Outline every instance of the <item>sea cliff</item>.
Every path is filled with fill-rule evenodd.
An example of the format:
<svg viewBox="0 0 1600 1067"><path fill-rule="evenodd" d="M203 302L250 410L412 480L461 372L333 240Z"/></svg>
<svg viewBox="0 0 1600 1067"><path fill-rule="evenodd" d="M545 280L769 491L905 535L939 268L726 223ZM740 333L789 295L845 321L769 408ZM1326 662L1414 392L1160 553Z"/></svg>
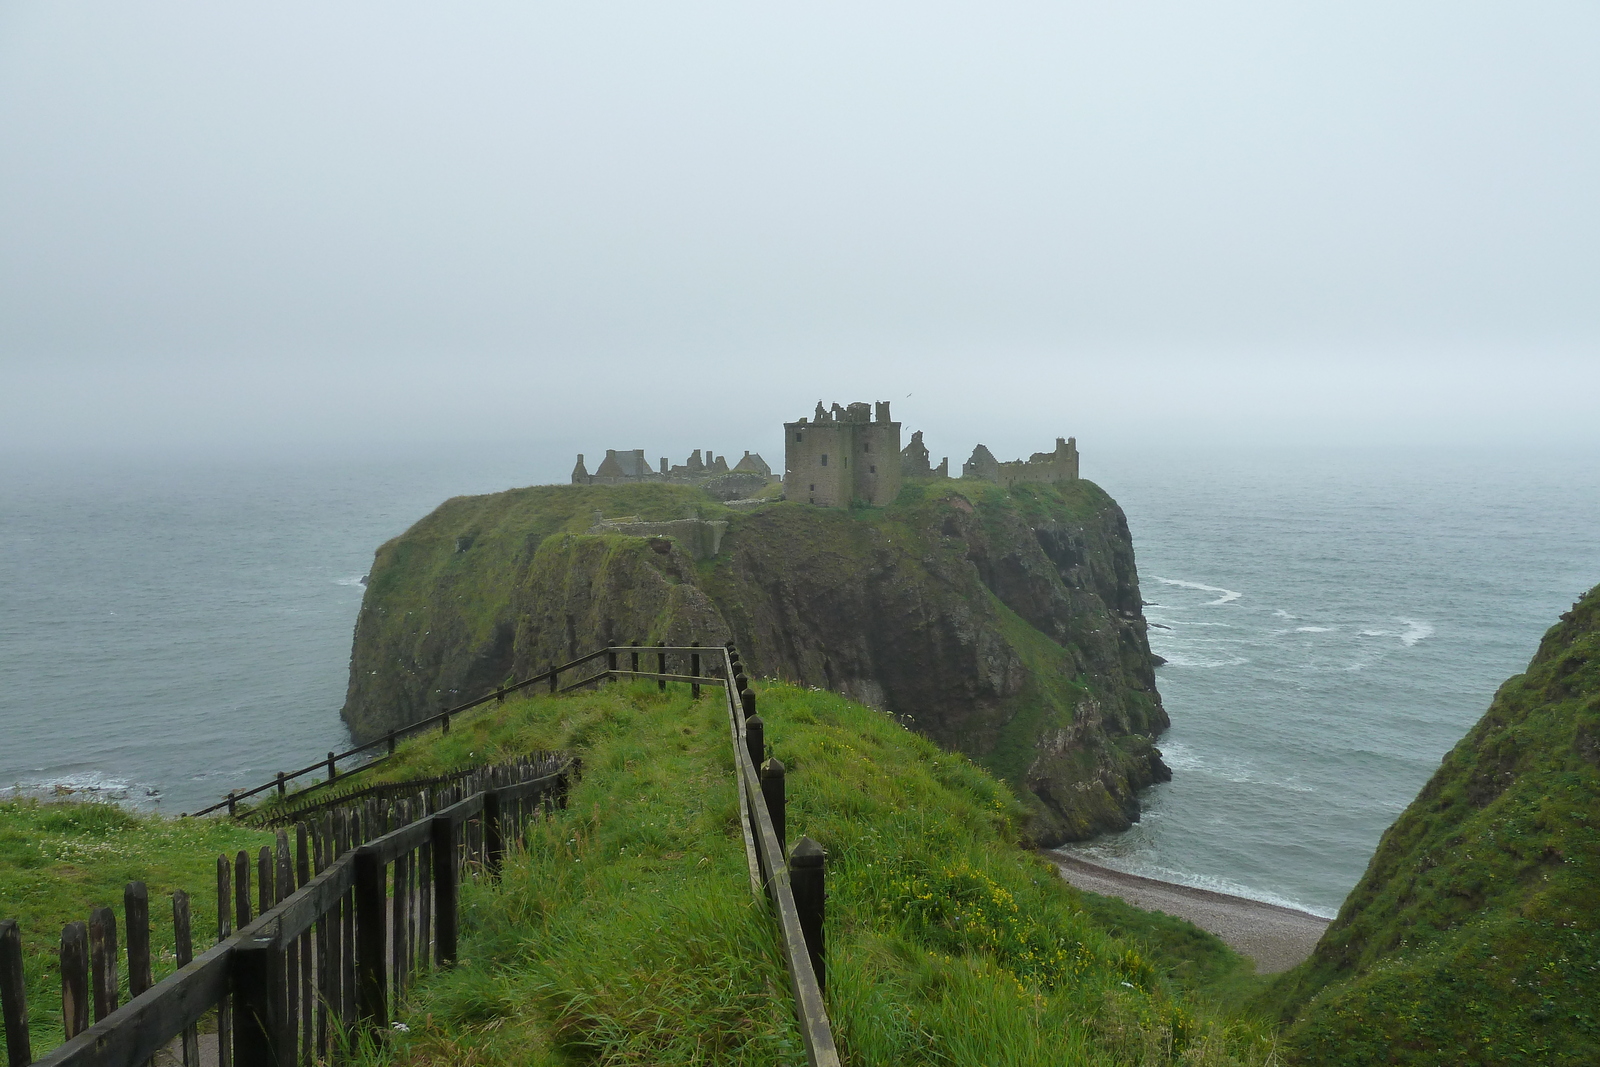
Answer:
<svg viewBox="0 0 1600 1067"><path fill-rule="evenodd" d="M1127 523L1117 503L1090 481L1056 487L938 480L910 484L888 508L827 509L779 501L748 511L732 511L693 487L668 485L546 486L451 500L377 552L356 630L344 718L363 739L601 645L643 641L738 643L754 673L835 691L867 703L1000 774L1033 804L1028 834L1037 844L1054 844L1124 827L1138 817L1137 790L1168 775L1153 740L1169 724L1157 692ZM628 536L595 526L596 515L649 521L699 519L726 523L713 554L680 538Z"/></svg>
<svg viewBox="0 0 1600 1067"><path fill-rule="evenodd" d="M1591 589L1545 636L1527 671L1504 682L1484 716L1444 759L1432 779L1384 836L1364 875L1307 962L1285 976L1272 996L1287 1028L1283 1048L1289 1062L1320 1065L1528 1063L1586 1065L1600 1062L1600 1020L1593 1007L1600 990L1600 915L1593 905L1600 882L1600 593Z"/></svg>

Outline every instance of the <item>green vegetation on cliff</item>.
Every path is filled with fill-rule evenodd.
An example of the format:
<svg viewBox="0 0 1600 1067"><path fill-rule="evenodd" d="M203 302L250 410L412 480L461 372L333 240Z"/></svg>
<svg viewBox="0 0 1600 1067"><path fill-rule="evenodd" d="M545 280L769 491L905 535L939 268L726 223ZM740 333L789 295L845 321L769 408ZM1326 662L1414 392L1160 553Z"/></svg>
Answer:
<svg viewBox="0 0 1600 1067"><path fill-rule="evenodd" d="M1296 1020L1286 1035L1291 1060L1311 1064L1600 1064L1600 911L1594 906L1600 885L1600 594L1592 589L1546 634L1526 673L1505 682L1483 718L1444 759L1439 770L1384 837L1366 872L1309 961L1283 978L1274 993L1285 1018Z"/></svg>
<svg viewBox="0 0 1600 1067"><path fill-rule="evenodd" d="M509 857L501 884L476 884L467 892L462 965L421 982L401 1012L409 1031L398 1035L385 1061L417 1064L804 1063L770 915L748 890L725 708L715 690L697 704L680 685L663 694L647 684L613 684L596 692L518 700L403 747L383 778L423 775L540 749L566 748L583 757L585 770L565 811L532 828L528 848ZM1009 789L962 756L946 752L871 709L825 691L768 683L760 703L774 755L788 768L790 838L809 833L829 851L829 1011L847 1064L1208 1064L1265 1062L1271 1041L1260 1029L1220 1018L1202 996L1208 984L1249 968L1219 942L1176 920L1117 910L1118 934L1109 933L1103 902L1089 902L1042 861L1017 847L1024 810Z"/></svg>
<svg viewBox="0 0 1600 1067"><path fill-rule="evenodd" d="M732 637L757 672L831 690L872 705L1001 775L1029 802L1032 839L1051 843L1124 827L1137 816L1136 790L1167 775L1152 741L1168 722L1156 690L1127 524L1115 502L1090 481L1057 487L940 480L909 484L892 507L839 510L779 502L747 512L729 510L694 488L651 484L603 487L546 486L449 501L377 553L356 631L345 717L359 736L369 737L601 645L658 641L718 644ZM596 513L658 521L693 515L728 523L718 555L697 561L673 540L588 533Z"/></svg>

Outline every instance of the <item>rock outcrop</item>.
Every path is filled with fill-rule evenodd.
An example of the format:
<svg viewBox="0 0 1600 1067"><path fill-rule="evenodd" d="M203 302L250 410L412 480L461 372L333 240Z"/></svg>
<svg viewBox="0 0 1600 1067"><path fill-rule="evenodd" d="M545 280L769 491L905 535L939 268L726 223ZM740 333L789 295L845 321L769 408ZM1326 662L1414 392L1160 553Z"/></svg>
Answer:
<svg viewBox="0 0 1600 1067"><path fill-rule="evenodd" d="M938 481L907 486L893 506L850 511L779 502L742 513L723 508L698 489L666 485L536 488L451 501L378 552L357 628L345 718L363 738L604 644L736 640L755 673L835 690L872 705L1001 774L1038 803L1030 832L1038 844L1051 844L1125 827L1138 817L1137 789L1168 776L1153 739L1169 724L1156 689L1129 534L1120 508L1092 482L1015 488ZM654 521L682 518L688 508L730 524L715 557L697 562L676 540L588 533L596 510Z"/></svg>

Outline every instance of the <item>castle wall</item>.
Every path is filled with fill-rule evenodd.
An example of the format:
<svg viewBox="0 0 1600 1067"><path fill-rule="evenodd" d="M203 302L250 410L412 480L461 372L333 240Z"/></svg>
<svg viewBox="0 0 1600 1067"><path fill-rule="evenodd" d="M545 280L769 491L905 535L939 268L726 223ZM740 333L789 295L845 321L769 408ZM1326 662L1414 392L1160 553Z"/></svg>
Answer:
<svg viewBox="0 0 1600 1067"><path fill-rule="evenodd" d="M901 487L899 447L900 424L890 420L888 403L876 405L877 421L872 421L873 409L865 404L851 404L847 410L835 404L829 413L818 404L815 420L785 423L785 498L830 507L849 507L854 501L879 506L893 501Z"/></svg>

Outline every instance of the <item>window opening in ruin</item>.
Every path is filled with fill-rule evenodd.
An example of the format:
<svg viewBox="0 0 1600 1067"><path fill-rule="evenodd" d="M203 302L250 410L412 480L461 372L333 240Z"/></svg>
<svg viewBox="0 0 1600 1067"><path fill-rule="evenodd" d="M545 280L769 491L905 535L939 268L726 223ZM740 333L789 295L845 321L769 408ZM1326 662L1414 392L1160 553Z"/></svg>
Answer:
<svg viewBox="0 0 1600 1067"><path fill-rule="evenodd" d="M870 452L870 442L866 442L864 445L864 452Z"/></svg>
<svg viewBox="0 0 1600 1067"><path fill-rule="evenodd" d="M803 440L803 434L800 432L796 432L796 442L798 443Z"/></svg>
<svg viewBox="0 0 1600 1067"><path fill-rule="evenodd" d="M869 465L869 473L876 473L876 465Z"/></svg>
<svg viewBox="0 0 1600 1067"><path fill-rule="evenodd" d="M820 466L828 466L828 458L827 454L821 454L820 459Z"/></svg>
<svg viewBox="0 0 1600 1067"><path fill-rule="evenodd" d="M808 492L815 492L815 484L810 484L808 488Z"/></svg>

